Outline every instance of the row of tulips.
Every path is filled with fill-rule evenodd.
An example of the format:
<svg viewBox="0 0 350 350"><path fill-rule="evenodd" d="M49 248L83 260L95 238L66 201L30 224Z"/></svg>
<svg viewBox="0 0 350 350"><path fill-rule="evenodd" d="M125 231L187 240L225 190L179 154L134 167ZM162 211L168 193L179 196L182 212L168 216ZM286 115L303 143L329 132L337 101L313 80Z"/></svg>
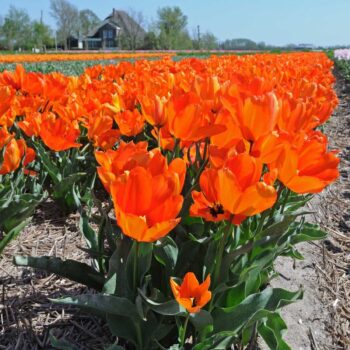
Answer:
<svg viewBox="0 0 350 350"><path fill-rule="evenodd" d="M175 55L175 53L149 52L141 52L137 53L133 52L97 53L99 52L93 53L58 53L24 54L16 54L0 55L0 63L29 63L60 61L81 61L104 60L128 59L153 58L159 58L163 56L168 56Z"/></svg>
<svg viewBox="0 0 350 350"><path fill-rule="evenodd" d="M338 177L338 159L335 152L327 149L327 138L320 130L338 103L333 88L332 63L323 53L295 53L290 54L211 57L207 60L189 59L174 63L169 57L156 61L123 62L116 66L97 66L89 68L79 77L68 77L58 73L46 74L28 73L19 65L14 72L0 73L0 148L2 152L0 176L14 180L20 175L38 180L40 192L45 190L66 209L80 211L80 228L89 248L92 266L45 257L14 257L15 264L43 268L85 284L101 292L58 300L62 303L78 305L96 313L107 321L112 333L124 341L123 345L142 349L165 348L224 349L234 344L246 345L254 341L258 332L271 348L282 349L289 348L280 335L286 327L278 312L279 308L301 297L301 291L291 292L266 287L274 274L273 262L280 254L302 259L294 244L324 237L324 233L314 226L305 222L301 208L310 198L309 194L319 192ZM104 187L106 195L98 200L97 195ZM91 223L97 224L99 228L96 232Z"/></svg>

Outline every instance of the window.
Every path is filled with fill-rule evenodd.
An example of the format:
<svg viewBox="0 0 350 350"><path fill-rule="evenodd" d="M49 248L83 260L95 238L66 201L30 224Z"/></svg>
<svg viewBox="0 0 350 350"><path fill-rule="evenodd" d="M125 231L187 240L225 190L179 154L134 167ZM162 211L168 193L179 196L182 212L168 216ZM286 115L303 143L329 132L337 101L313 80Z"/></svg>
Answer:
<svg viewBox="0 0 350 350"><path fill-rule="evenodd" d="M113 30L111 29L107 29L109 30L103 30L103 39L113 39Z"/></svg>

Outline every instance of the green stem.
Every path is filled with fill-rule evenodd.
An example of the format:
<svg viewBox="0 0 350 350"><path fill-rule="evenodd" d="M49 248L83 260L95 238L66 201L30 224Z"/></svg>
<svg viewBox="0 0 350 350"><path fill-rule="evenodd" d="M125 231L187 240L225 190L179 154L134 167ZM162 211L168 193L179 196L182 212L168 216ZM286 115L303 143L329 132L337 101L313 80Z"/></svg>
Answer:
<svg viewBox="0 0 350 350"><path fill-rule="evenodd" d="M138 264L139 246L139 242L137 241L134 242L135 246L134 262L133 271L133 283L134 289L136 292L138 285L137 286L138 269Z"/></svg>
<svg viewBox="0 0 350 350"><path fill-rule="evenodd" d="M280 212L282 215L283 213L288 200L289 196L291 192L288 188L287 191L287 192L282 204Z"/></svg>
<svg viewBox="0 0 350 350"><path fill-rule="evenodd" d="M190 315L190 313L188 313L184 324L184 328L181 336L180 343L181 348L183 348L186 338L186 333L189 319Z"/></svg>
<svg viewBox="0 0 350 350"><path fill-rule="evenodd" d="M216 256L217 258L213 275L213 287L216 288L219 282L222 260L224 252L227 239L231 230L232 225L232 218L230 218L230 221L225 231L221 240L220 240ZM213 301L214 299L212 295L212 297L209 306L209 311L211 311L213 307Z"/></svg>
<svg viewBox="0 0 350 350"><path fill-rule="evenodd" d="M277 197L275 202L273 206L270 210L270 212L267 222L268 225L270 223L272 219L278 205L279 200L281 196L281 194L284 188L283 184L280 184L280 186L277 193Z"/></svg>
<svg viewBox="0 0 350 350"><path fill-rule="evenodd" d="M266 209L261 215L258 227L256 231L255 235L257 235L262 231L263 227L267 214L268 211Z"/></svg>
<svg viewBox="0 0 350 350"><path fill-rule="evenodd" d="M98 249L99 253L98 260L99 269L101 273L104 273L104 249L105 231L106 219L105 215L103 215L101 221L98 234Z"/></svg>

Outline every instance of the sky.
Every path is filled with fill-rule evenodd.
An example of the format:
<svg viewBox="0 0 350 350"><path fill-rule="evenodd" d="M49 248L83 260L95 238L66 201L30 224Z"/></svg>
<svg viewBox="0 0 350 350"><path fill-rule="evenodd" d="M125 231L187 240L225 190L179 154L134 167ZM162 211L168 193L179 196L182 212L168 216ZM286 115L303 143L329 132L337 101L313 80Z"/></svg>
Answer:
<svg viewBox="0 0 350 350"><path fill-rule="evenodd" d="M350 0L176 0L172 1L162 0L69 0L80 10L88 8L93 10L102 20L112 12L113 7L119 10L127 10L132 9L143 13L146 23L150 24L157 20L157 9L166 6L179 6L188 19L188 28L190 35L199 24L201 33L208 31L212 32L220 41L236 38L245 38L274 45L297 44L310 44L326 46L333 45L350 45L350 39ZM55 22L50 15L50 0L0 0L0 16L5 16L11 4L26 10L32 19L39 19L42 9L44 22L55 28Z"/></svg>

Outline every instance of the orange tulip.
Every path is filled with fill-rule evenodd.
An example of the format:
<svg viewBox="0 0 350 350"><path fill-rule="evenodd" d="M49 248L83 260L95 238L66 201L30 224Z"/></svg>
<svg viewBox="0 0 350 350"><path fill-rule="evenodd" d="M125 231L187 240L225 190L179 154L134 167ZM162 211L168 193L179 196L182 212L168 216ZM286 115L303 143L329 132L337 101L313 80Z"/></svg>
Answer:
<svg viewBox="0 0 350 350"><path fill-rule="evenodd" d="M199 216L204 218L209 221L215 221L227 219L232 215L235 215L233 222L238 225L244 217L257 214L271 207L276 200L277 196L275 189L272 185L260 180L262 169L262 164L259 159L250 156L247 154L243 153L234 156L227 160L223 168L217 169L208 169L203 172L200 178L200 182L201 192L193 191L192 196L194 202L190 209L191 216Z"/></svg>
<svg viewBox="0 0 350 350"><path fill-rule="evenodd" d="M77 125L72 123L69 123L60 118L56 118L52 113L47 118L47 119L42 122L40 130L40 136L46 146L55 151L61 151L69 149L75 147L79 147L82 145L75 140L79 137L80 133L79 129Z"/></svg>
<svg viewBox="0 0 350 350"><path fill-rule="evenodd" d="M277 123L278 103L277 99L274 93L269 93L259 96L254 96L243 98L240 95L237 86L233 86L222 96L221 100L224 106L236 120L238 125L240 125L241 131L245 139L251 141L255 141L273 131Z"/></svg>
<svg viewBox="0 0 350 350"><path fill-rule="evenodd" d="M112 117L105 115L101 116L99 115L97 116L91 116L87 125L88 131L88 135L89 139L93 141L94 147L99 147L105 150L113 147L115 143L119 140L120 136L120 131L116 129L112 129L113 121Z"/></svg>
<svg viewBox="0 0 350 350"><path fill-rule="evenodd" d="M146 167L149 162L151 155L147 150L147 142L140 142L135 144L132 142L128 143L122 142L117 150L107 150L106 152L96 151L95 154L96 159L100 166L96 168L101 181L108 192L110 192L110 184L116 180L118 176L122 174L126 171L128 171L137 166L141 166Z"/></svg>
<svg viewBox="0 0 350 350"><path fill-rule="evenodd" d="M220 134L226 130L226 126L224 125L211 122L207 116L203 111L201 107L201 100L198 95L191 92L175 97L169 101L168 122L168 127L171 134L182 141L193 141L195 142L214 135Z"/></svg>
<svg viewBox="0 0 350 350"><path fill-rule="evenodd" d="M324 189L327 185L336 180L339 175L338 167L340 159L336 157L335 152L327 152L327 138L319 132L314 132L308 136L301 134L290 143L286 143L282 152L276 163L273 167L277 167L278 171L278 176L281 182L288 188L297 193L317 193Z"/></svg>
<svg viewBox="0 0 350 350"><path fill-rule="evenodd" d="M160 98L158 95L154 95L153 99L147 96L141 96L140 101L142 112L147 122L152 125L158 127L162 127L165 123L167 119L167 110L166 106L167 101L165 97Z"/></svg>
<svg viewBox="0 0 350 350"><path fill-rule="evenodd" d="M136 108L133 110L126 110L115 115L115 120L118 125L120 131L122 135L129 136L135 136L141 132L143 131L144 126L145 122L144 117Z"/></svg>
<svg viewBox="0 0 350 350"><path fill-rule="evenodd" d="M4 87L0 87L0 117L2 117L8 110L10 108L13 101L14 93L12 89L11 89L7 86L2 86Z"/></svg>
<svg viewBox="0 0 350 350"><path fill-rule="evenodd" d="M190 209L190 215L202 217L208 221L213 221L215 222L229 219L231 215L223 206L220 202L220 185L219 172L215 169L206 169L202 174L200 178L200 184L201 192L197 191L192 191L192 196L194 203Z"/></svg>
<svg viewBox="0 0 350 350"><path fill-rule="evenodd" d="M5 147L4 156L3 161L0 168L0 174L6 174L15 171L20 165L24 156L23 166L25 166L34 160L35 156L35 151L31 148L27 147L25 142L23 139L17 140L12 138Z"/></svg>
<svg viewBox="0 0 350 350"><path fill-rule="evenodd" d="M182 190L186 169L185 161L176 158L168 167L165 157L157 150L151 152L147 163L143 166L137 165L137 160L134 168L126 170L112 181L109 186L114 204L118 223L124 234L140 242L152 242L157 240L169 233L178 223L181 220L177 216L182 208L183 198L180 194Z"/></svg>
<svg viewBox="0 0 350 350"><path fill-rule="evenodd" d="M212 296L211 292L209 291L210 281L210 275L208 275L203 283L199 284L198 280L193 272L188 272L184 277L182 284L178 285L171 277L170 281L170 285L174 296L177 302L182 306L190 313L198 313L210 300Z"/></svg>

